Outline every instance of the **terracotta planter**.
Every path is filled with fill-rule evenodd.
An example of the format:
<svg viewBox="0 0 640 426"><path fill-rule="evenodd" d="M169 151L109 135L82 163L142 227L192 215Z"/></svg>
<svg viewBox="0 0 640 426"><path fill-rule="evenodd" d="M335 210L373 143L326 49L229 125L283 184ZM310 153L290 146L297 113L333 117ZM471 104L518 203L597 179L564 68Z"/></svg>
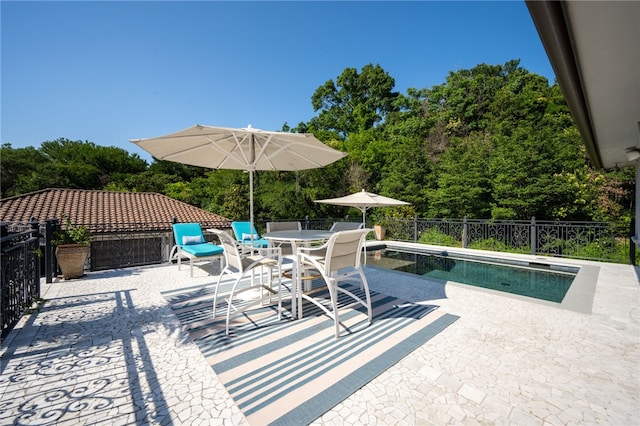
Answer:
<svg viewBox="0 0 640 426"><path fill-rule="evenodd" d="M384 226L380 225L374 225L374 231L376 239L377 240L383 240L385 236L386 230L386 229Z"/></svg>
<svg viewBox="0 0 640 426"><path fill-rule="evenodd" d="M84 267L87 259L90 253L90 245L86 244L66 244L57 246L56 251L56 258L62 272L64 279L78 278L84 276Z"/></svg>

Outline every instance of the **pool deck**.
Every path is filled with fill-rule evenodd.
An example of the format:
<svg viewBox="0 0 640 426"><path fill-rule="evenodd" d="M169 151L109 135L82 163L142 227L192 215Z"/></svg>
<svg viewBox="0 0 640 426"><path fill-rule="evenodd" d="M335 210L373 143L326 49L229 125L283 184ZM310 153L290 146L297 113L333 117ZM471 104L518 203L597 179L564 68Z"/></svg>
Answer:
<svg viewBox="0 0 640 426"><path fill-rule="evenodd" d="M459 320L312 423L320 425L393 424L452 424L557 425L580 424L623 425L640 424L640 268L623 265L562 260L563 264L589 264L597 274L591 313L583 313L449 283L429 283L417 277L369 268L367 274L373 290L439 306L440 310L460 316ZM162 292L211 282L217 266L196 267L192 279L186 266L166 265L93 272L80 279L41 285L46 304L39 312L24 317L2 345L0 375L0 424L102 424L106 425L153 424L173 425L246 424L243 416L163 299Z"/></svg>

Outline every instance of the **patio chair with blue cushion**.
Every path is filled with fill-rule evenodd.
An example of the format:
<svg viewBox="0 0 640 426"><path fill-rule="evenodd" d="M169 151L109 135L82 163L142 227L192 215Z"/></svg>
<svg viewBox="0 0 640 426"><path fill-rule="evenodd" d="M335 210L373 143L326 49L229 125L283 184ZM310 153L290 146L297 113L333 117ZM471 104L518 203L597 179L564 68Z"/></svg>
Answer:
<svg viewBox="0 0 640 426"><path fill-rule="evenodd" d="M193 264L195 260L207 260L215 258L222 260L223 251L223 247L206 241L200 223L177 223L172 225L175 240L175 244L170 255L171 260L177 257L178 269L180 269L182 258L188 258L190 263L190 274L193 278Z"/></svg>
<svg viewBox="0 0 640 426"><path fill-rule="evenodd" d="M265 239L261 238L259 234L255 228L250 222L240 221L235 221L231 224L236 240L244 245L249 246L251 245L252 234L253 232L253 246L259 248L265 248L269 246L269 242Z"/></svg>

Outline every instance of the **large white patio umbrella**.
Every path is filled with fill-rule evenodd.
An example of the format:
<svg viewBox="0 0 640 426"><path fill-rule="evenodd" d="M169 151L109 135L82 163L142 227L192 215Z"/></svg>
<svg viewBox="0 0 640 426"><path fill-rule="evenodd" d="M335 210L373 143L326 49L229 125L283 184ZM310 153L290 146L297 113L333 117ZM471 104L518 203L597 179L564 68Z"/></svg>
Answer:
<svg viewBox="0 0 640 426"><path fill-rule="evenodd" d="M337 198L319 200L315 200L314 202L334 205L354 207L360 209L362 212L362 220L364 225L366 222L366 211L370 208L375 207L394 206L407 205L411 203L368 192L363 189L361 191L345 196Z"/></svg>
<svg viewBox="0 0 640 426"><path fill-rule="evenodd" d="M231 128L196 125L187 129L163 136L144 139L131 139L131 141L158 159L214 169L224 169L245 170L249 172L250 195L250 223L254 224L253 199L253 175L256 170L296 171L323 167L342 158L347 154L326 145L310 134L263 131L249 126L245 128Z"/></svg>

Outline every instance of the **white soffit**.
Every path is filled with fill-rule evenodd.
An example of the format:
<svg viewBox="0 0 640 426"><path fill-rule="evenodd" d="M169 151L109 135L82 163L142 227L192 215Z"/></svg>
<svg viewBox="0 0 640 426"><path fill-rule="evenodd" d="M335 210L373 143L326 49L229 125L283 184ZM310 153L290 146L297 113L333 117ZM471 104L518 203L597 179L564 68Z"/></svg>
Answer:
<svg viewBox="0 0 640 426"><path fill-rule="evenodd" d="M589 113L604 168L627 165L626 149L640 144L639 126L640 118L640 1L567 1L565 10L568 15L571 33Z"/></svg>

